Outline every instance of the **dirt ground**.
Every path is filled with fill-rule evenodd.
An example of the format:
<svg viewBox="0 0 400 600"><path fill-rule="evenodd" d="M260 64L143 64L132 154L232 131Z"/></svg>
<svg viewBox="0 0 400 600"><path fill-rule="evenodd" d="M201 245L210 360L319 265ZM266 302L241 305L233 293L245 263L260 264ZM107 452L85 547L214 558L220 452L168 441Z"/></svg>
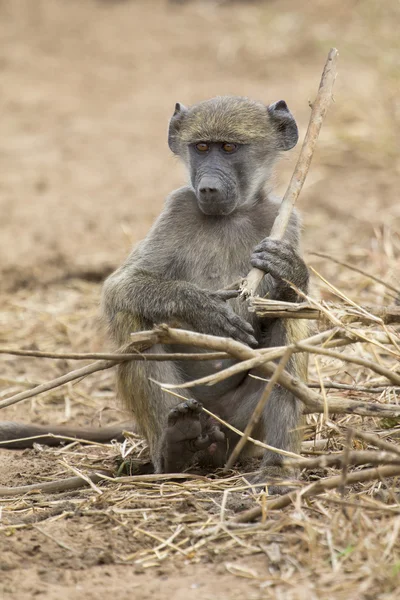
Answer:
<svg viewBox="0 0 400 600"><path fill-rule="evenodd" d="M84 352L110 348L97 317L102 279L124 259L133 244L144 237L169 191L182 184L185 174L166 146L166 126L176 101L188 104L220 94L246 95L269 103L284 98L296 117L303 137L325 59L331 45L340 49L340 64L334 103L324 125L313 164L299 203L303 217L305 261L360 302L387 304L392 301L383 287L312 253L319 252L354 264L400 287L400 206L398 188L400 171L399 36L400 9L397 0L343 0L300 3L296 0L245 2L130 0L0 0L0 161L0 265L1 279L0 342L2 347ZM399 582L399 516L384 515L381 521L358 515L352 521L335 514L334 541L327 539L305 513L295 511L271 518L265 534L265 544L279 544L283 564L279 568L261 543L258 554L250 552L251 536L243 547L226 545L192 556L182 552L137 560L158 540L147 536L136 522L134 531L120 516L106 512L108 496L90 488L84 492L0 500L0 596L5 599L116 598L219 600L242 598L311 599L394 599ZM2 419L46 423L104 424L125 418L116 404L113 375L107 371L2 410ZM20 452L0 451L0 485L20 485L56 479L74 465L83 469L115 458L117 451L77 447L69 452L41 448ZM1 360L0 399L72 370L76 362L3 356ZM150 487L143 487L148 507L128 505L150 521L165 501ZM283 193L298 155L297 148L283 158L277 170L276 188ZM170 488L172 524L181 523L182 515L189 521L195 491L188 490L188 505L174 503L174 488ZM363 570L363 554L374 545L379 556L374 567ZM312 552L317 538L321 545L314 560L324 559L323 569L313 568ZM204 499L204 523L216 502ZM347 557L350 547L358 551L357 569ZM291 552L305 551L307 561Z"/></svg>

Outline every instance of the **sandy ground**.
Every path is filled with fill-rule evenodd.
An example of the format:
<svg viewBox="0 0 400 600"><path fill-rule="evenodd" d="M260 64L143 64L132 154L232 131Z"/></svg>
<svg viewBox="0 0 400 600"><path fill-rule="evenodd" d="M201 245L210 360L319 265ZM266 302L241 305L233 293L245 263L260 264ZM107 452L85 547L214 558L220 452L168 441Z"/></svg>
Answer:
<svg viewBox="0 0 400 600"><path fill-rule="evenodd" d="M302 136L308 123L309 109L329 47L336 46L340 52L340 71L335 90L335 102L326 121L300 203L304 224L305 258L334 283L344 276L339 266L310 254L319 251L355 263L390 281L399 283L400 225L398 138L400 134L398 4L395 0L380 3L373 0L300 3L295 0L255 2L200 2L53 0L0 0L0 161L0 259L1 282L0 341L3 346L95 352L108 346L97 318L101 279L122 261L133 244L143 237L161 208L166 194L184 181L184 172L169 152L166 141L167 124L176 100L188 104L219 94L247 95L268 103L284 98L296 116ZM67 494L64 507L54 503L54 522L42 529L33 516L24 516L25 527L0 530L0 594L2 598L105 598L112 594L121 598L227 599L244 598L349 598L344 587L326 596L328 579L300 569L292 583L290 572L275 574L264 555L249 558L227 553L220 561L216 555L207 563L181 559L145 569L114 558L134 551L135 541L111 522L75 514L68 520L56 518L74 502ZM122 417L115 403L113 376L108 372L4 410L3 418L40 422L108 423ZM19 485L57 476L59 471L53 451L11 452L0 450L0 485ZM2 358L0 398L73 369L72 362L7 357ZM388 302L383 286L362 286L352 272L348 274L348 290L357 289L361 299L378 304ZM284 157L277 171L276 189L284 191L299 149ZM395 598L394 584L381 585L381 598ZM29 502L22 499L15 510L27 510ZM365 589L357 598L373 598ZM45 506L51 511L53 498ZM380 572L371 575L379 582Z"/></svg>

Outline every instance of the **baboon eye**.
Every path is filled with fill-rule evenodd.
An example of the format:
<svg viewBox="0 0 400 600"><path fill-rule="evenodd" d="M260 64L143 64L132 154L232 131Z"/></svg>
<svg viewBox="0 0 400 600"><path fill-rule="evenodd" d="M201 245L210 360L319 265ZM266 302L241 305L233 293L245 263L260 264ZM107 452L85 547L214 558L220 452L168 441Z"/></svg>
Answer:
<svg viewBox="0 0 400 600"><path fill-rule="evenodd" d="M237 145L233 143L223 143L222 148L224 152L228 153L232 153L236 151L237 149Z"/></svg>
<svg viewBox="0 0 400 600"><path fill-rule="evenodd" d="M208 144L204 142L201 142L196 144L196 149L200 152L207 152L209 149L209 144Z"/></svg>

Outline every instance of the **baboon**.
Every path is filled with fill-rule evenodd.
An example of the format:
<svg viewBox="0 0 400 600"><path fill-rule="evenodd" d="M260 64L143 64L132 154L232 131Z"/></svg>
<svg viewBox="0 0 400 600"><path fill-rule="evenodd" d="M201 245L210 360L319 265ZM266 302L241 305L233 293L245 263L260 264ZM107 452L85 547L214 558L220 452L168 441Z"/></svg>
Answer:
<svg viewBox="0 0 400 600"><path fill-rule="evenodd" d="M178 103L169 124L168 147L184 162L191 182L168 196L164 209L147 236L135 249L123 265L105 281L103 292L103 309L113 338L118 345L128 342L130 333L163 322L178 322L181 326L200 332L231 337L251 346L276 346L305 336L305 324L257 318L240 299L225 300L217 290L246 275L252 265L266 272L258 292L271 298L297 302L297 295L284 280L294 283L301 291L308 292L308 269L299 254L299 220L296 214L292 216L284 241L268 239L280 202L271 195L271 172L279 153L291 149L298 140L297 125L285 102L280 101L269 106L241 97L213 98L188 108ZM183 391L188 400L183 402L163 391L156 382L180 383L226 368L233 361L226 360L214 362L170 362L126 363L118 367L118 390L125 404L134 414L139 430L147 439L156 473L186 470L194 460L222 466L237 440L230 430L224 431L201 411L202 405L241 430L246 426L265 384L245 373L230 378L214 386L200 386ZM301 440L298 431L300 412L299 400L277 385L267 404L264 415L255 434L258 439L278 448L297 451ZM280 454L267 451L263 458L264 468L276 473L282 462ZM160 347L151 352L194 351L187 347ZM290 365L304 378L304 365L298 360Z"/></svg>
<svg viewBox="0 0 400 600"><path fill-rule="evenodd" d="M300 225L297 213L293 214L283 240L268 239L280 202L272 193L271 177L274 164L282 151L287 151L297 144L298 132L294 118L283 100L267 106L244 97L225 96L204 101L187 108L178 102L169 124L168 143L171 151L182 160L187 169L189 183L168 196L163 210L146 237L134 250L122 266L105 281L102 299L103 312L113 339L118 346L126 345L132 332L151 328L158 323L176 323L185 328L200 332L231 337L253 347L279 346L306 336L306 323L300 320L262 319L249 312L246 303L237 298L225 300L229 295L218 291L247 274L252 265L266 273L258 291L261 296L295 302L299 298L287 282L292 282L300 291L307 292L309 275L299 249ZM240 430L244 429L266 384L247 373L239 374L213 386L201 386L181 391L187 400L183 401L162 390L156 382L181 383L221 370L235 361L130 362L119 365L117 377L119 394L125 405L133 414L139 430L148 441L155 472L175 472L189 469L194 464L222 467L237 441L236 435L220 426L202 411L203 406ZM300 444L299 425L301 410L299 401L283 387L275 386L253 436L277 448L298 452ZM282 456L267 450L262 457L262 475L282 475ZM288 366L298 377L305 378L306 363L299 354ZM191 352L194 348L162 345L152 348L151 352ZM243 453L245 458L255 450L249 443Z"/></svg>

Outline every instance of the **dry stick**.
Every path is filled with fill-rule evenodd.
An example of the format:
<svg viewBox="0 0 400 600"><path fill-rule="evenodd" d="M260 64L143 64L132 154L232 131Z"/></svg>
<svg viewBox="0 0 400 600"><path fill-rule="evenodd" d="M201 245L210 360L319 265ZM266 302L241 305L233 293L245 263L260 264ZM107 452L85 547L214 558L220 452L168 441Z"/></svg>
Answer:
<svg viewBox="0 0 400 600"><path fill-rule="evenodd" d="M0 401L0 409L40 394L92 373L113 367L118 362L114 361L98 361L87 366L70 372L62 376L23 392L19 393ZM159 335L155 329L151 331L145 331L132 334L132 344L141 344L144 342L151 344L157 343ZM236 343L231 339L219 338L228 343ZM129 359L124 354L123 357L119 362L123 362ZM207 336L217 340L216 336ZM179 332L186 333L182 330L176 330ZM253 353L251 357L257 357ZM190 336L190 332L186 332Z"/></svg>
<svg viewBox="0 0 400 600"><path fill-rule="evenodd" d="M162 357L160 360L176 360L176 355L169 354L161 355L145 355L128 353L130 354L112 354L112 359L99 361L78 369L72 371L64 375L43 384L41 384L23 392L18 393L10 397L0 401L0 409L41 394L98 371L109 369L122 362L126 362L132 360L145 360L150 358L157 360ZM140 345L144 342L151 345L157 343L158 338L155 330L151 331L138 332L132 335L133 340L129 346L136 344ZM34 350L35 354L25 354L26 351L15 351L7 349L5 353L20 353L24 355L37 356L39 357L49 353L39 353ZM229 354L224 352L222 353L211 353L218 358L230 358ZM88 358L87 354L81 355L71 355L71 356ZM65 358L64 354L51 357L60 358ZM203 356L195 354L195 356ZM183 358L186 355L182 354Z"/></svg>
<svg viewBox="0 0 400 600"><path fill-rule="evenodd" d="M295 345L300 349L310 353L313 353L331 357L343 361L359 365L367 368L385 377L395 385L400 386L400 375L397 374L389 369L371 361L331 350L320 347L315 347L308 344L304 344L303 342L299 342Z"/></svg>
<svg viewBox="0 0 400 600"><path fill-rule="evenodd" d="M295 353L303 351L308 353L321 354L366 367L384 376L395 385L400 385L400 376L388 369L371 361L366 360L329 350L329 349L314 345L322 342L331 336L333 330L328 330L305 340L289 346L276 347L261 351L257 351L253 358L238 363L226 368L219 372L194 380L180 384L167 384L163 382L156 382L161 384L168 389L186 389L202 385L211 385L215 384L241 372L256 368L267 362L281 358L288 348Z"/></svg>
<svg viewBox="0 0 400 600"><path fill-rule="evenodd" d="M320 456L315 458L285 459L285 465L291 466L301 469L313 470L319 468L325 469L328 468L336 468L341 469L343 465L360 466L367 464L384 465L400 465L400 456L394 456L390 453L385 451L349 451L346 457L346 450L339 454L332 454Z"/></svg>
<svg viewBox="0 0 400 600"><path fill-rule="evenodd" d="M245 360L257 356L256 352L245 345L229 338L224 338L188 331L171 328L163 324L155 329L159 336L159 341L166 343L192 345L214 350L222 350L226 351L239 360ZM387 404L383 405L344 399L330 398L328 406L329 412L341 414L345 413L366 416L398 416L400 412L400 405ZM324 401L321 395L308 388L302 381L284 370L278 379L278 383L290 391L303 402L306 408L305 412L314 412L319 413L324 412ZM277 365L267 362L259 366L260 371L272 377Z"/></svg>
<svg viewBox="0 0 400 600"><path fill-rule="evenodd" d="M315 451L327 450L331 438L322 438L317 440L315 439L309 439L302 442L301 446L301 450L302 454L304 453L311 454Z"/></svg>
<svg viewBox="0 0 400 600"><path fill-rule="evenodd" d="M132 335L132 343L142 344L144 342L153 345L159 342L167 343L181 343L185 345L194 345L208 349L226 352L238 360L259 359L261 354L240 343L228 338L221 338L189 331L175 329L162 325L150 331L138 332ZM114 367L117 361L98 361L79 369L75 370L51 381L5 399L0 402L0 409L18 402L45 392L92 373ZM329 402L329 412L356 414L364 416L397 416L400 412L400 406L388 404L382 405L331 398ZM300 399L306 405L306 412L323 412L323 400L320 395L307 387L303 382L284 371L279 377L278 382ZM265 363L260 366L260 371L268 376L272 376L277 366L272 363ZM283 354L285 347L279 357Z"/></svg>
<svg viewBox="0 0 400 600"><path fill-rule="evenodd" d="M318 320L323 318L321 311L305 302L297 303L290 303L280 302L258 297L250 298L250 305L252 309L259 316L267 318L279 318L302 319ZM385 324L395 324L400 323L400 307L395 305L385 306L379 306L370 306L362 307L363 310L371 314L371 316L381 320ZM340 311L342 320L345 323L350 323L356 321L367 323L371 323L372 319L366 315L344 306L339 308L336 304L326 302L325 304L328 309L332 311Z"/></svg>
<svg viewBox="0 0 400 600"><path fill-rule="evenodd" d="M164 480L174 480L178 479L191 480L210 481L207 478L199 475L183 473L154 474L120 477L110 477L107 472L98 471L85 474L86 480L81 476L67 478L51 482L42 482L30 485L11 487L0 487L0 497L10 497L32 493L48 493L46 494L57 493L79 489L89 485L88 479L95 484L104 481L109 481L117 484L122 483L149 482L156 482Z"/></svg>
<svg viewBox="0 0 400 600"><path fill-rule="evenodd" d="M381 449L381 450L391 452L400 456L400 447L385 440L382 440L379 436L372 433L362 431L346 425L338 425L330 420L327 420L326 425L332 430L340 434L342 433L341 429L346 432L346 434L375 446Z"/></svg>
<svg viewBox="0 0 400 600"><path fill-rule="evenodd" d="M347 484L349 485L371 481L388 477L400 476L400 466L394 465L389 465L376 468L367 469L360 471L349 473L347 477ZM325 478L315 482L300 492L300 497L306 498L318 495L330 489L338 488L342 481L342 475L338 475L329 478ZM297 492L291 492L273 500L267 503L267 510L276 510L281 509L295 502L297 496ZM230 522L230 524L245 523L252 521L262 516L262 507L258 507L242 512Z"/></svg>
<svg viewBox="0 0 400 600"><path fill-rule="evenodd" d="M40 443L44 445L49 445L49 441L48 438L60 440L60 444L64 440L72 443L80 443L84 444L88 446L103 446L111 442L112 435L109 436L110 442L96 442L86 439L83 437L72 437L64 435L56 434L49 432L36 435L18 438L7 439L5 440L0 440L0 449L2 445L17 444L21 442L40 440L39 444ZM99 428L98 430L100 434L103 430L109 430L109 427L103 429ZM56 425L52 430L58 428ZM22 449L16 446L15 449ZM122 427L121 425L119 432Z"/></svg>
<svg viewBox="0 0 400 600"><path fill-rule="evenodd" d="M280 346L264 349L257 349L256 353L254 357L237 363L218 372L201 378L180 384L166 384L161 382L164 388L169 389L185 389L200 385L213 385L240 373L254 369L259 366L268 361L280 360L288 348L295 353L300 351L295 344L288 346ZM303 340L311 345L324 342L336 334L336 330L328 330Z"/></svg>
<svg viewBox="0 0 400 600"><path fill-rule="evenodd" d="M87 483L98 495L102 495L103 494L102 490L100 490L92 480L90 476L83 473L79 470L73 466L67 463L65 459L62 462L67 469L71 471L77 476L79 477Z"/></svg>
<svg viewBox="0 0 400 600"><path fill-rule="evenodd" d="M361 503L359 500L355 501L348 501L341 499L334 498L330 496L325 496L323 500L328 503L340 506L356 508L361 509L383 513L390 514L400 514L400 508L396 506L388 506L380 502L370 500L369 503Z"/></svg>
<svg viewBox="0 0 400 600"><path fill-rule="evenodd" d="M350 449L353 437L350 428L346 435L346 442L342 459L341 464L341 470L342 468L341 477L341 483L339 487L339 490L342 500L344 500L345 490L347 479L348 472L350 461ZM384 459L379 461L378 460L378 464L383 462L387 464L391 462L389 457L385 453L386 462ZM349 518L345 507L342 507L343 512L347 519ZM372 464L377 464L377 462L373 462Z"/></svg>
<svg viewBox="0 0 400 600"><path fill-rule="evenodd" d="M396 454L400 456L400 447L387 441L382 439L377 435L345 426L339 426L339 429L342 428L351 430L353 437L357 438L368 443L368 444L376 446L382 450L391 452Z"/></svg>
<svg viewBox="0 0 400 600"><path fill-rule="evenodd" d="M11 405L21 401L43 393L50 390L63 385L67 383L101 370L109 369L117 364L116 361L96 361L96 362L68 373L62 376L23 392L14 395L1 401L0 402L0 409Z"/></svg>
<svg viewBox="0 0 400 600"><path fill-rule="evenodd" d="M391 443L384 439L382 439L383 436L392 437L400 437L400 429L386 430L381 431L375 434L362 431L342 425L338 426L330 421L327 423L331 429L334 429L337 433L341 434L341 428L345 431L351 430L353 437L365 442L369 445L375 446L380 449L386 452L390 452L400 456L400 448L398 445ZM315 440L307 440L302 442L302 451L317 450L328 447L330 439L326 438Z"/></svg>
<svg viewBox="0 0 400 600"><path fill-rule="evenodd" d="M0 401L0 409L41 394L45 392L70 382L101 370L105 370L111 368L120 362L124 362L130 360L130 355L122 355L122 359L109 361L98 361L84 367L77 369L43 384L38 385L31 389L19 393ZM159 330L152 330L150 331L143 331L132 334L132 340L131 344L143 344L143 342L153 345L159 341ZM225 340L229 342L231 340Z"/></svg>
<svg viewBox="0 0 400 600"><path fill-rule="evenodd" d="M0 497L7 497L27 494L28 493L45 493L49 494L75 490L89 485L88 481L79 476L77 476L51 482L42 482L35 484L12 487L0 487ZM101 482L103 478L100 473L90 473L85 476L92 482L95 483Z"/></svg>
<svg viewBox="0 0 400 600"><path fill-rule="evenodd" d="M386 391L389 387L367 387L350 384L336 383L329 381L324 381L323 379L322 384L325 389L334 389L350 391L355 392L359 392L375 394L381 393ZM308 382L307 385L309 388L316 389L321 389L321 383L312 383ZM398 392L400 391L400 387L390 386L390 389ZM253 377L257 378L257 376L251 375Z"/></svg>
<svg viewBox="0 0 400 600"><path fill-rule="evenodd" d="M0 354L5 354L30 357L59 359L78 360L86 360L90 359L99 360L111 360L117 362L130 360L137 361L145 361L147 360L158 361L197 360L195 361L216 360L230 358L228 354L219 352L209 353L162 353L156 354L148 353L144 354L140 353L123 353L119 352L115 353L60 353L54 352L32 351L8 348L0 348Z"/></svg>
<svg viewBox="0 0 400 600"><path fill-rule="evenodd" d="M23 392L18 393L10 397L0 401L0 409L41 394L55 388L101 370L105 370L111 368L120 363L132 360L177 360L173 354L157 355L118 354L113 356L112 360L105 361L98 361L84 367L77 369L43 384L41 384ZM212 357L221 358L229 358L230 354L217 352L211 354ZM207 356L207 361L209 355L195 354L196 360L204 360L199 356ZM185 356L183 353L178 355L184 357L179 359L183 361ZM58 355L56 358L60 358Z"/></svg>
<svg viewBox="0 0 400 600"><path fill-rule="evenodd" d="M400 456L400 447L383 439L382 436L395 437L400 437L400 429L386 430L381 431L375 434L369 433L351 428L353 436L356 438L366 442L383 450ZM327 447L331 439L338 440L338 438L323 438L324 439L313 440L315 439L307 440L302 442L302 451L307 452L310 450L318 450ZM341 429L347 430L348 427L342 425L336 428L339 434Z"/></svg>
<svg viewBox="0 0 400 600"><path fill-rule="evenodd" d="M300 342L286 347L278 347L267 353L257 353L255 357L247 360L244 360L221 371L201 378L180 384L165 384L161 382L166 389L186 389L202 385L211 385L215 384L241 372L259 367L267 362L281 358L284 354L287 348L292 350L293 353L304 351L308 353L325 355L347 362L363 366L379 374L384 376L394 385L400 386L400 376L389 369L371 361L346 354L332 351L328 349ZM317 387L321 388L321 384Z"/></svg>
<svg viewBox="0 0 400 600"><path fill-rule="evenodd" d="M307 382L307 386L311 389L321 389L322 387L325 389L333 389L344 390L354 392L360 392L374 394L381 394L389 389L398 392L400 391L400 387L392 386L381 386L371 387L361 386L354 384L335 383L330 381L323 380L318 383L316 382ZM263 377L250 373L250 377L268 383L269 380Z"/></svg>
<svg viewBox="0 0 400 600"><path fill-rule="evenodd" d="M333 47L329 53L322 75L317 96L312 106L312 110L308 127L301 151L289 185L270 233L271 239L282 239L290 219L296 201L299 195L308 172L323 120L331 103L333 87L336 77L336 66L338 51ZM266 273L253 267L242 284L242 294L247 296L254 294Z"/></svg>
<svg viewBox="0 0 400 600"><path fill-rule="evenodd" d="M279 363L274 373L265 388L256 407L253 412L251 417L243 433L232 452L223 470L228 470L232 468L248 440L255 426L258 422L277 380L285 368L293 352L290 348L288 348Z"/></svg>
<svg viewBox="0 0 400 600"><path fill-rule="evenodd" d="M383 344L392 345L392 342L387 334L376 330L368 330L368 332L374 336L370 338L366 338L362 335L365 330L358 328L345 328L336 326L329 330L325 330L330 332L331 338L324 342L324 348L329 349L333 347L339 347L357 343L363 343L380 344L381 348ZM305 343L309 343L307 338L302 341ZM389 352L389 348L384 350Z"/></svg>
<svg viewBox="0 0 400 600"><path fill-rule="evenodd" d="M210 482L210 479L208 477L200 475L188 473L159 473L136 475L130 476L110 477L102 474L102 479L112 482L117 483L130 483L134 484L137 482L153 482L173 480L196 480L206 482Z"/></svg>

